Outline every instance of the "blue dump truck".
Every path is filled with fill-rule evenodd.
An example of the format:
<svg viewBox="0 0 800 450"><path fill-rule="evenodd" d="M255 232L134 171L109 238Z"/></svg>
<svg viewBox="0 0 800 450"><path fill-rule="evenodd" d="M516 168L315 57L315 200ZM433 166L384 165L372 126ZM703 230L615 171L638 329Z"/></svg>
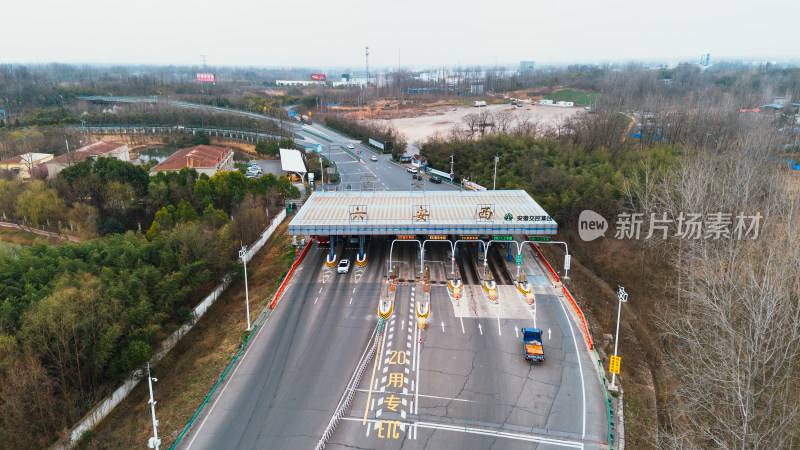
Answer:
<svg viewBox="0 0 800 450"><path fill-rule="evenodd" d="M534 328L522 328L523 340L523 344L525 351L525 356L526 360L534 362L544 362L545 358L542 343L542 333L540 329Z"/></svg>

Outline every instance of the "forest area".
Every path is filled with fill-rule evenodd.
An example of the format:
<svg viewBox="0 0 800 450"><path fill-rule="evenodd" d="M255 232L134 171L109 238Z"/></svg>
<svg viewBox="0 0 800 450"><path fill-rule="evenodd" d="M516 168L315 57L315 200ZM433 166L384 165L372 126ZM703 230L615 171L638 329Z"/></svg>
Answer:
<svg viewBox="0 0 800 450"><path fill-rule="evenodd" d="M151 176L145 168L111 158L88 159L63 170L52 182L0 180L0 206L6 221L92 240L55 246L43 243L17 248L0 256L0 398L0 444L7 448L47 447L130 372L148 360L161 341L180 325L193 322L192 311L198 299L227 275L237 280L244 275L237 257L238 243L252 244L285 199L300 195L284 176L280 180L271 174L249 180L239 171L219 173L211 177L191 169Z"/></svg>

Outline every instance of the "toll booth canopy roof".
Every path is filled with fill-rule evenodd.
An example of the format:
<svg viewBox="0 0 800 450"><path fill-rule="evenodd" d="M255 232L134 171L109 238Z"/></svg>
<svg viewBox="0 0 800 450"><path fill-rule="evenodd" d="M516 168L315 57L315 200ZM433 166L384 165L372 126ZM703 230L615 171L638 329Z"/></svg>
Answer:
<svg viewBox="0 0 800 450"><path fill-rule="evenodd" d="M451 192L399 191L314 192L299 211L289 225L289 232L296 235L415 235L420 234L443 235L510 235L515 234L556 235L557 224L528 193L522 190L502 191L473 191Z"/></svg>

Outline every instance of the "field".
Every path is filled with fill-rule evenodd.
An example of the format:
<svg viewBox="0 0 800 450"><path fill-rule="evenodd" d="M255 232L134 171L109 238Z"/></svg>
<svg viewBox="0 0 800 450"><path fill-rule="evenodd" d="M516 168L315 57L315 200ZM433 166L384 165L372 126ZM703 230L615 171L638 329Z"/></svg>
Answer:
<svg viewBox="0 0 800 450"><path fill-rule="evenodd" d="M467 115L485 112L493 114L503 111L511 113L517 119L527 119L531 122L538 123L542 131L546 128L560 123L574 114L583 113L582 108L564 108L549 106L535 106L525 102L524 107L512 109L509 104L490 104L486 107L478 108L471 106L436 106L425 109L424 114L413 117L409 117L390 119L373 119L379 122L388 121L398 129L407 139L409 146L407 153L413 155L422 144L427 140L438 135L446 138L451 129L457 125L464 127L464 119Z"/></svg>
<svg viewBox="0 0 800 450"><path fill-rule="evenodd" d="M591 105L596 102L600 94L592 92L580 91L569 89L561 89L543 97L555 101L571 101L578 105Z"/></svg>

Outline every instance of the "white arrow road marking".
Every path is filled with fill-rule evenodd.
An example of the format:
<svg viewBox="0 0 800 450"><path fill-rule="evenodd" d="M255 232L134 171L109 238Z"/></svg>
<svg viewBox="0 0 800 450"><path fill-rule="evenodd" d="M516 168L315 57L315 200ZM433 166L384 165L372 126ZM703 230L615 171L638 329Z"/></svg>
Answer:
<svg viewBox="0 0 800 450"><path fill-rule="evenodd" d="M441 325L442 331L444 334L445 330L444 327L444 323L442 320Z"/></svg>
<svg viewBox="0 0 800 450"><path fill-rule="evenodd" d="M548 340L552 339L551 338L551 330L552 329L548 328Z"/></svg>
<svg viewBox="0 0 800 450"><path fill-rule="evenodd" d="M517 338L519 337L518 332L519 331L517 327L515 327L515 333Z"/></svg>
<svg viewBox="0 0 800 450"><path fill-rule="evenodd" d="M479 325L479 331L482 336L482 327L480 323Z"/></svg>

